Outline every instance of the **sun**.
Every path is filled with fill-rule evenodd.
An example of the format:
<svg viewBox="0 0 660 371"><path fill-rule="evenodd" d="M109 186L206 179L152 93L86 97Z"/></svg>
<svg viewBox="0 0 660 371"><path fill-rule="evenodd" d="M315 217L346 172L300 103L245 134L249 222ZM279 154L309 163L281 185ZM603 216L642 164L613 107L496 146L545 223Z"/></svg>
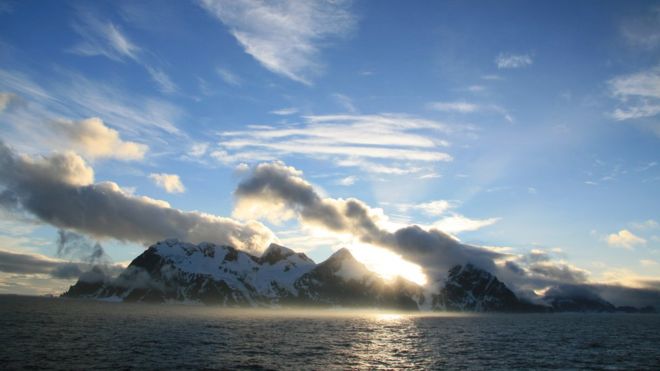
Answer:
<svg viewBox="0 0 660 371"><path fill-rule="evenodd" d="M399 276L420 285L425 285L427 282L427 278L420 266L411 262L405 260L399 255L386 249L368 244L358 242L354 242L347 247L356 259L362 263L370 270L387 280L391 280Z"/></svg>

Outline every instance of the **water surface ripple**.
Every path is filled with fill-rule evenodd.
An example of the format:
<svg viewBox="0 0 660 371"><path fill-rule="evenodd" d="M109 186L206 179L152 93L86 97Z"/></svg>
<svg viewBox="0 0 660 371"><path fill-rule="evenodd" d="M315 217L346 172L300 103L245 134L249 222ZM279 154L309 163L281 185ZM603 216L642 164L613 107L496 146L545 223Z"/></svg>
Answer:
<svg viewBox="0 0 660 371"><path fill-rule="evenodd" d="M425 369L604 369L621 370L660 369L660 315L622 314L502 314L415 316L382 313L318 312L259 312L211 307L107 303L91 301L9 296L0 296L0 369L48 368L59 369L368 369L420 368Z"/></svg>

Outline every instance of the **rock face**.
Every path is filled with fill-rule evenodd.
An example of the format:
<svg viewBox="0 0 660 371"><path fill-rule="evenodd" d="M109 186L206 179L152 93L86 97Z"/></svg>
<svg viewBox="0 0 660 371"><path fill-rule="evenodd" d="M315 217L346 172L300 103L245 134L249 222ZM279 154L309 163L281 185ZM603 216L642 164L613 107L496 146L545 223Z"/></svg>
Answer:
<svg viewBox="0 0 660 371"><path fill-rule="evenodd" d="M443 287L438 294L432 295L432 308L436 310L459 311L492 311L515 312L544 311L548 309L519 300L513 292L503 283L490 273L469 264L456 266L451 269Z"/></svg>

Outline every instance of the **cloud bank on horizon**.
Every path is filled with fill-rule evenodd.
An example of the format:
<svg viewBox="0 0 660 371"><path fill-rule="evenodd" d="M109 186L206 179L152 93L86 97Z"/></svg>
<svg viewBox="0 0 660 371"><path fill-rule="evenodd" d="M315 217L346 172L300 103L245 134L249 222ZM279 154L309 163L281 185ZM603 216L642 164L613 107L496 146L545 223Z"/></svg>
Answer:
<svg viewBox="0 0 660 371"><path fill-rule="evenodd" d="M61 256L60 232L82 235L89 254L101 254L108 261L128 261L147 244L169 237L234 245L257 255L273 240L305 252L318 262L343 245L382 276L401 274L420 283L422 272L431 283L452 265L469 261L492 271L525 296L561 285L585 285L622 296L621 287L657 290L660 276L659 116L660 20L657 7L644 1L605 2L598 7L572 3L508 5L365 3L346 1L244 1L205 0L189 3L92 3L71 1L65 6L19 2L0 11L0 241L8 264L0 265L0 292L52 292L68 283L58 269L72 272L88 263L84 255ZM579 14L589 13L596 21L585 27ZM518 14L515 25L502 12Z"/></svg>

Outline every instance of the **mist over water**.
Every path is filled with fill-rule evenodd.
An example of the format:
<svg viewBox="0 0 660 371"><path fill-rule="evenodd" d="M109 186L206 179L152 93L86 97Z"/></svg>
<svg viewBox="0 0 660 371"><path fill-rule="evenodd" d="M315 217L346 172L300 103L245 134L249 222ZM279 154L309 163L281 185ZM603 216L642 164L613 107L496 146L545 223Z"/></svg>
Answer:
<svg viewBox="0 0 660 371"><path fill-rule="evenodd" d="M322 310L250 310L200 306L136 304L10 296L0 296L0 365L7 369L38 367L66 369L131 368L216 368L311 369L399 368L474 369L550 368L573 369L658 369L660 365L660 316L631 314L414 314L374 311Z"/></svg>

